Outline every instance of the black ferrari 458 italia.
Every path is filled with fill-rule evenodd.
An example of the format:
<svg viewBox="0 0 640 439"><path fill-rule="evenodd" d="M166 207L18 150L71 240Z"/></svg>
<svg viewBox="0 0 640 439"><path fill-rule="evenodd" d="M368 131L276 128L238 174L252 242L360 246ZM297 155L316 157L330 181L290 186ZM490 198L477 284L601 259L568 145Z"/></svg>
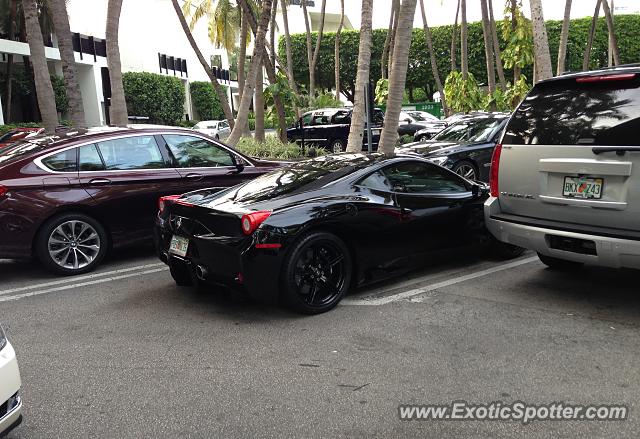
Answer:
<svg viewBox="0 0 640 439"><path fill-rule="evenodd" d="M475 243L490 245L504 257L516 257L523 250L494 241L484 227L483 206L489 190L484 184L472 182L449 170L418 157L353 154L336 154L305 161L269 173L249 182L221 191L201 190L178 196L161 198L156 230L157 247L161 260L169 265L172 276L179 286L221 284L247 292L251 297L272 302L282 301L299 312L313 314L327 311L335 306L352 286L359 286L398 274L424 262L424 255L434 255L443 250Z"/></svg>

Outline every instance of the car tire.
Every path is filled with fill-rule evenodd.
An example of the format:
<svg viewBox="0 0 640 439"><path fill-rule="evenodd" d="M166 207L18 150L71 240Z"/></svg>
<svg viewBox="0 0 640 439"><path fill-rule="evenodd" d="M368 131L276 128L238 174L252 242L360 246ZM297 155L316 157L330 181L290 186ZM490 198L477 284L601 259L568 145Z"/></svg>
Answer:
<svg viewBox="0 0 640 439"><path fill-rule="evenodd" d="M341 139L334 139L331 143L331 152L334 153L340 153L345 151L345 142Z"/></svg>
<svg viewBox="0 0 640 439"><path fill-rule="evenodd" d="M109 237L104 227L95 219L87 215L79 213L66 213L54 217L45 222L38 233L34 244L36 255L45 268L54 273L62 275L74 275L86 273L98 266L106 255L109 245Z"/></svg>
<svg viewBox="0 0 640 439"><path fill-rule="evenodd" d="M479 176L478 170L475 164L467 160L463 160L456 163L451 169L454 172L464 177L469 180L478 180Z"/></svg>
<svg viewBox="0 0 640 439"><path fill-rule="evenodd" d="M566 260L548 256L538 253L538 256L541 262L551 269L557 270L568 271L575 270L581 268L584 264L579 262Z"/></svg>
<svg viewBox="0 0 640 439"><path fill-rule="evenodd" d="M315 232L303 236L294 243L283 263L281 275L281 289L285 303L294 310L300 313L312 315L326 312L334 308L349 290L352 274L352 265L350 253L343 241L333 234L322 232Z"/></svg>

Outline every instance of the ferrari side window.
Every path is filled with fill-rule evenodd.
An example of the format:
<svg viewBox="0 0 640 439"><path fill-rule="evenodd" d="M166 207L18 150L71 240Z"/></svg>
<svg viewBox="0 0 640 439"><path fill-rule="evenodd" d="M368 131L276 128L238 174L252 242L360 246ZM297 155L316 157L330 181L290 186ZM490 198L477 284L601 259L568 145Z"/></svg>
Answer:
<svg viewBox="0 0 640 439"><path fill-rule="evenodd" d="M466 184L456 175L429 163L414 161L391 165L384 169L384 173L389 181L394 192L398 192L411 194L432 193L469 192Z"/></svg>

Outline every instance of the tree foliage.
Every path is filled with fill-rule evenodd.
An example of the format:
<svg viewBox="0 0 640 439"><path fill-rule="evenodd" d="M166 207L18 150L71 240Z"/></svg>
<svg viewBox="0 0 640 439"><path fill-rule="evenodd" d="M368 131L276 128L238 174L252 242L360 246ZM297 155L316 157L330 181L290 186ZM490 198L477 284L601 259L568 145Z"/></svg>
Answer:
<svg viewBox="0 0 640 439"><path fill-rule="evenodd" d="M215 120L224 119L224 112L218 97L211 83L207 81L197 81L190 83L190 92L193 104L197 113L199 120Z"/></svg>
<svg viewBox="0 0 640 439"><path fill-rule="evenodd" d="M410 51L408 72L406 85L408 89L423 89L431 92L435 91L435 83L430 65L429 54L422 29L414 29ZM640 58L640 41L637 37L640 33L640 15L615 15L615 25L621 56L621 63L637 62ZM343 90L349 99L353 98L357 68L357 55L359 44L359 32L355 30L343 30L341 35L340 74ZM591 18L571 19L567 52L567 70L581 71L583 53L586 46L587 35ZM335 81L334 60L334 33L325 33L322 40L317 70L316 87L330 91ZM486 78L486 66L481 22L469 23L469 70L477 78ZM446 77L450 72L451 37L452 25L431 28L434 47L440 72ZM291 36L295 78L298 84L308 85L308 68L306 60L305 34L295 34ZM600 18L592 51L590 67L606 66L608 45L607 26L604 18ZM371 79L374 84L381 78L380 62L387 29L375 29L372 36ZM556 61L562 23L562 20L546 22L552 61ZM284 38L280 38L279 51L281 59L286 59ZM521 72L529 78L533 78L531 65ZM501 49L504 50L508 47L503 35L499 35ZM513 71L505 71L506 79L513 82Z"/></svg>
<svg viewBox="0 0 640 439"><path fill-rule="evenodd" d="M149 116L149 123L173 124L182 119L184 112L185 89L180 79L174 77L145 72L128 72L123 74L123 83L128 114L134 116Z"/></svg>
<svg viewBox="0 0 640 439"><path fill-rule="evenodd" d="M56 110L60 113L66 113L69 108L69 102L67 97L64 79L62 76L55 75L51 75L51 81L54 93Z"/></svg>

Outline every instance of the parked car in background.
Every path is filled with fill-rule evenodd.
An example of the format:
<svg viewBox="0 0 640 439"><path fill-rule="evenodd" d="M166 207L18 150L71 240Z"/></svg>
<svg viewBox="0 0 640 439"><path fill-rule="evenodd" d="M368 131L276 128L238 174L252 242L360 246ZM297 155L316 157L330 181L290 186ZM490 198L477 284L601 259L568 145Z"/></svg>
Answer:
<svg viewBox="0 0 640 439"><path fill-rule="evenodd" d="M297 121L295 127L287 129L287 137L289 141L298 143L313 144L326 149L331 152L337 153L346 150L350 127L353 108L326 108L307 112ZM376 150L379 141L381 130L384 120L384 113L379 109L374 109L372 124L372 150ZM363 137L363 150L368 150L366 131Z"/></svg>
<svg viewBox="0 0 640 439"><path fill-rule="evenodd" d="M425 117L420 114L423 112L411 111L401 111L399 118L398 135L403 136L407 135L414 136L419 131L424 131L423 137L426 138L427 132L434 134L446 127L447 124L432 115L428 115L431 117Z"/></svg>
<svg viewBox="0 0 640 439"><path fill-rule="evenodd" d="M12 346L9 342L1 326L0 327L0 437L3 437L16 427L22 422L22 402L20 393L21 385L21 378L15 352Z"/></svg>
<svg viewBox="0 0 640 439"><path fill-rule="evenodd" d="M537 251L542 262L553 268L574 268L586 264L640 269L640 67L621 67L565 75L537 83L515 112L506 127L501 143L495 149L491 171L491 196L485 207L486 219L490 230L500 240Z"/></svg>
<svg viewBox="0 0 640 439"><path fill-rule="evenodd" d="M248 292L254 298L271 302L281 300L299 312L313 314L327 311L335 306L352 286L359 286L403 272L412 267L424 265L424 257L436 255L443 250L475 243L494 243L503 255L516 256L523 251L490 239L483 222L483 204L488 195L487 185L469 181L447 169L415 156L387 156L375 153L330 155L298 163L221 192L203 190L163 199L157 221L157 247L160 259L169 265L177 285L222 284Z"/></svg>
<svg viewBox="0 0 640 439"><path fill-rule="evenodd" d="M419 155L435 163L448 168L470 180L480 180L488 183L492 153L502 133L508 119L509 115L495 113L469 117L462 119L442 131L431 140L407 144L395 149L399 153L409 153Z"/></svg>
<svg viewBox="0 0 640 439"><path fill-rule="evenodd" d="M170 128L122 129L107 128L98 130L76 130L26 139L0 151L0 258L22 259L37 256L46 268L56 273L69 275L87 272L96 267L111 248L150 240L159 196L204 188L218 190L238 184L270 171L282 164L250 158L193 130Z"/></svg>
<svg viewBox="0 0 640 439"><path fill-rule="evenodd" d="M201 121L197 123L192 128L197 131L210 136L218 140L223 140L230 136L231 130L229 123L225 120Z"/></svg>
<svg viewBox="0 0 640 439"><path fill-rule="evenodd" d="M33 127L28 127L24 128L16 128L8 131L0 136L0 148L5 147L10 144L25 138L32 137L43 132L45 128Z"/></svg>

